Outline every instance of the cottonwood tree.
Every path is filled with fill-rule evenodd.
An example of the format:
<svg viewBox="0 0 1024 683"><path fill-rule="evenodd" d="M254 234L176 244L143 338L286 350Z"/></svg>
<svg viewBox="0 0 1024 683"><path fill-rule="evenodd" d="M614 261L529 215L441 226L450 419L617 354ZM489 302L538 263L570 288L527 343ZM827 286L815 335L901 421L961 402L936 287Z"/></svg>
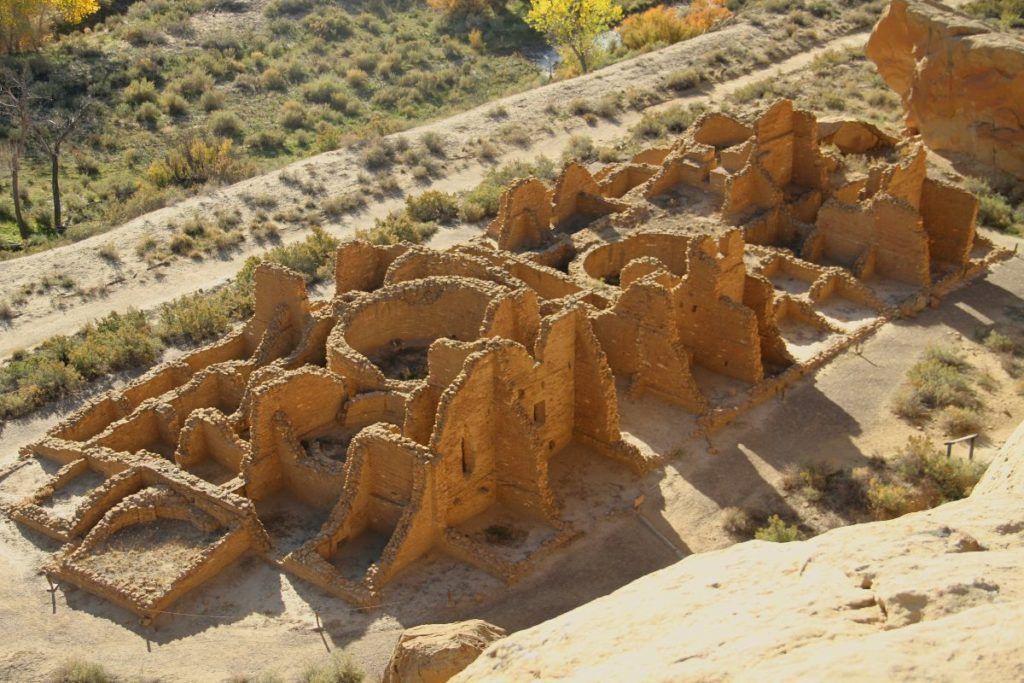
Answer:
<svg viewBox="0 0 1024 683"><path fill-rule="evenodd" d="M60 165L62 149L74 133L82 127L93 103L87 100L82 102L73 110L56 113L44 119L33 122L31 128L31 136L48 157L51 171L51 187L53 206L53 225L58 234L63 234L65 229L63 221L60 185Z"/></svg>
<svg viewBox="0 0 1024 683"><path fill-rule="evenodd" d="M0 0L0 51L6 54L13 54L38 49L48 35L54 23L60 21L70 25L75 25L99 10L99 3L95 0Z"/></svg>
<svg viewBox="0 0 1024 683"><path fill-rule="evenodd" d="M554 47L568 50L576 58L583 73L588 73L590 66L590 55L596 38L622 18L622 8L612 0L532 0L530 10L526 17L526 22L534 29L545 34Z"/></svg>
<svg viewBox="0 0 1024 683"><path fill-rule="evenodd" d="M3 152L7 162L11 178L11 187L14 212L20 236L23 241L31 237L31 231L23 214L20 186L20 165L26 149L26 145L32 128L31 111L32 96L29 90L29 73L27 68L19 75L11 71L0 72L0 111L9 122L9 135L3 142Z"/></svg>

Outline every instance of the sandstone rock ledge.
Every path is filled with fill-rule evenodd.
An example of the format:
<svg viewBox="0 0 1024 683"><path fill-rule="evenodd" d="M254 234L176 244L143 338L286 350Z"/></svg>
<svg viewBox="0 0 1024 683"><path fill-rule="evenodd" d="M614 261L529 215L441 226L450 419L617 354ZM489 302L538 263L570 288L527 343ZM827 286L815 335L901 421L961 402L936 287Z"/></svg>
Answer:
<svg viewBox="0 0 1024 683"><path fill-rule="evenodd" d="M933 149L957 152L973 158L988 166L1024 179L1024 41L1009 33L993 31L984 24L970 19L934 0L892 0L888 9L876 26L866 48L866 54L877 65L880 76L903 98L908 129L920 132L927 145Z"/></svg>
<svg viewBox="0 0 1024 683"><path fill-rule="evenodd" d="M1024 423L1008 441L970 498L891 521L840 528L805 542L780 544L751 541L720 551L693 556L550 621L508 637L488 648L456 681L578 680L582 681L899 679L906 680L1024 680L1024 461Z"/></svg>

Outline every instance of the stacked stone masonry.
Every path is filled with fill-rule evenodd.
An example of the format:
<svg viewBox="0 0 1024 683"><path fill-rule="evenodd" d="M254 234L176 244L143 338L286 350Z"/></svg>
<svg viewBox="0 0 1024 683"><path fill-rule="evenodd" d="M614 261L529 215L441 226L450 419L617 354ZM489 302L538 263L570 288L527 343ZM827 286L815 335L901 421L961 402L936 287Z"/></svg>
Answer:
<svg viewBox="0 0 1024 683"><path fill-rule="evenodd" d="M872 126L852 121L819 121L782 100L750 121L706 114L672 145L596 171L570 164L552 187L532 178L509 187L486 234L442 252L409 245L377 246L353 240L338 247L334 297L311 302L299 274L265 263L255 271L256 313L243 328L223 339L156 368L126 387L93 400L25 449L22 457L52 460L61 467L41 489L6 512L19 522L65 543L45 571L152 619L245 553L255 554L361 607L374 606L387 582L430 552L441 552L512 582L577 533L561 516L548 464L570 446L642 474L660 463L620 433L619 402L644 393L692 412L695 431L712 431L785 387L893 317L912 314L1005 254L975 234L975 197L927 175L926 151L914 139L900 143ZM470 530L495 509L549 529L545 541L524 553L513 555ZM313 526L298 543L277 523L281 504L301 506ZM59 513L46 502L84 476L96 483L73 509ZM169 572L147 556L174 552L175 568Z"/></svg>

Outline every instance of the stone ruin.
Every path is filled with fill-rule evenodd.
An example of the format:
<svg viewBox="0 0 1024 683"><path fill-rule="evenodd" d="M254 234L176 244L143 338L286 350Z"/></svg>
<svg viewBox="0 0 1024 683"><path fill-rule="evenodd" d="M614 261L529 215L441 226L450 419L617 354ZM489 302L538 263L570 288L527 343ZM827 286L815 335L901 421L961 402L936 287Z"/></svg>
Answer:
<svg viewBox="0 0 1024 683"><path fill-rule="evenodd" d="M899 143L870 125L852 121L821 121L782 100L753 120L706 114L669 147L645 150L630 161L591 171L570 163L552 187L532 178L509 187L486 234L442 252L410 245L378 246L353 240L338 247L334 297L311 302L299 274L265 263L255 272L255 314L237 333L167 363L84 406L23 451L23 457L50 460L60 467L42 488L5 511L17 521L64 543L44 571L123 606L149 621L245 553L252 553L360 607L377 606L386 583L427 553L436 550L512 582L578 532L564 519L548 473L550 461L571 448L620 463L623 476L657 467L660 457L620 429L619 402L644 393L691 412L695 434L713 432L895 317L911 315L1006 254L975 233L976 198L928 174L925 149L915 140ZM523 552L488 540L497 520L511 517L544 531L543 541ZM308 533L296 542L281 511L297 505L310 512Z"/></svg>

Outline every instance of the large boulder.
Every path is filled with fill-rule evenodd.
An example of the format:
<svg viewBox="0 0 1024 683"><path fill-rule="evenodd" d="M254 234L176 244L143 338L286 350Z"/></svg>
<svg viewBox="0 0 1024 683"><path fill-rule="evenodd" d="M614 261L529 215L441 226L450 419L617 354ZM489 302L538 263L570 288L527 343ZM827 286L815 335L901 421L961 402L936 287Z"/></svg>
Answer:
<svg viewBox="0 0 1024 683"><path fill-rule="evenodd" d="M889 521L838 528L807 541L781 544L751 541L720 551L694 555L556 618L514 634L491 646L454 680L499 683L530 680L587 681L834 680L1024 680L1024 571L1024 424L1012 436L969 498Z"/></svg>
<svg viewBox="0 0 1024 683"><path fill-rule="evenodd" d="M383 683L444 683L464 669L476 659L482 651L492 643L506 636L506 632L501 628L480 620L476 619L457 623L424 625L407 629L402 635L385 672Z"/></svg>
<svg viewBox="0 0 1024 683"><path fill-rule="evenodd" d="M866 47L867 56L875 63L881 76L902 98L906 114L906 123L911 132L919 132L928 146L937 150L956 152L972 158L987 166L1024 179L1024 41L1011 34L995 31L933 0L893 0L874 29Z"/></svg>

